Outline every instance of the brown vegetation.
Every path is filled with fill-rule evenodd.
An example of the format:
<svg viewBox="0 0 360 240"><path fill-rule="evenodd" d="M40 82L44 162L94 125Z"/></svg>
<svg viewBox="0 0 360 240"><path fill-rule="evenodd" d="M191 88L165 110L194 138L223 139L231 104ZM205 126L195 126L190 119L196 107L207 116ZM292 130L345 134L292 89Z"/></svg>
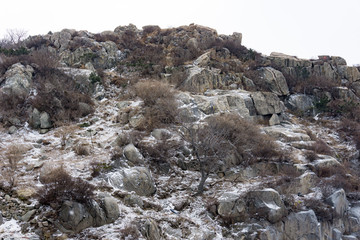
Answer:
<svg viewBox="0 0 360 240"><path fill-rule="evenodd" d="M133 92L144 101L145 108L144 110L144 114L146 121L145 128L149 130L159 127L163 125L174 123L176 122L177 108L177 104L176 100L174 96L175 92L169 85L163 82L151 80L146 81L141 81L135 84L133 88Z"/></svg>
<svg viewBox="0 0 360 240"><path fill-rule="evenodd" d="M43 204L50 205L50 204L56 208L60 207L64 201L68 200L75 201L81 203L88 203L93 199L94 195L93 190L94 192L95 187L87 182L79 178L74 178L65 171L63 167L55 169L52 172L42 179L44 185L38 192L38 198L40 203Z"/></svg>

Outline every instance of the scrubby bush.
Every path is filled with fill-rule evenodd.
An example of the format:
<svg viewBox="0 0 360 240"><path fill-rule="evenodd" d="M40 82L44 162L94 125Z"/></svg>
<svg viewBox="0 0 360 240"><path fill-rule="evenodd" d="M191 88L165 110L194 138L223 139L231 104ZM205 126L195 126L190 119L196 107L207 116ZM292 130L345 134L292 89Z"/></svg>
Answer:
<svg viewBox="0 0 360 240"><path fill-rule="evenodd" d="M150 81L141 81L135 84L133 88L133 92L144 101L145 108L144 113L146 120L146 128L150 130L157 127L161 127L161 125L174 123L176 122L177 108L177 104L176 100L174 96L175 92L168 84L158 81L148 80Z"/></svg>
<svg viewBox="0 0 360 240"><path fill-rule="evenodd" d="M52 74L41 75L37 75L34 81L37 89L37 95L32 100L32 105L40 111L45 111L50 115L53 122L72 121L89 113L87 108L85 112L81 110L81 103L87 104L93 112L93 103L89 95L81 92L78 88L77 83L70 77L59 70L53 70Z"/></svg>
<svg viewBox="0 0 360 240"><path fill-rule="evenodd" d="M43 204L55 206L56 209L61 206L64 201L68 200L86 204L92 200L94 196L94 191L95 187L87 182L79 178L74 178L61 167L56 169L55 169L49 174L43 178L43 182L44 186L38 190L37 195L40 203Z"/></svg>

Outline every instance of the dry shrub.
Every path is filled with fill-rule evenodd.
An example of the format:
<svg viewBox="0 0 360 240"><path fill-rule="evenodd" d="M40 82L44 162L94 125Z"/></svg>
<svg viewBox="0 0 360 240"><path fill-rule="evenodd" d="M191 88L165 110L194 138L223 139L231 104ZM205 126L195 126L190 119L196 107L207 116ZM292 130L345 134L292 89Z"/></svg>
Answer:
<svg viewBox="0 0 360 240"><path fill-rule="evenodd" d="M139 148L144 157L149 160L150 164L150 165L153 169L154 170L158 170L167 172L171 167L171 161L174 160L174 157L179 150L183 145L183 141L171 140L167 139L163 139L163 140L157 142L156 144L152 145L141 143L139 144Z"/></svg>
<svg viewBox="0 0 360 240"><path fill-rule="evenodd" d="M74 178L65 171L63 167L55 169L52 172L42 179L44 184L44 186L38 190L37 195L40 203L43 204L50 205L50 204L56 208L60 207L64 201L68 200L86 204L93 199L94 195L93 191L96 190L94 186L85 181L80 178Z"/></svg>
<svg viewBox="0 0 360 240"><path fill-rule="evenodd" d="M208 123L210 128L214 131L224 135L225 138L231 143L235 145L237 150L238 154L240 154L242 159L249 163L253 161L265 159L279 159L282 154L279 147L272 138L267 135L261 133L259 128L255 125L245 120L234 114L223 114L209 118Z"/></svg>
<svg viewBox="0 0 360 240"><path fill-rule="evenodd" d="M139 239L140 235L141 236L139 231L135 225L131 224L127 224L125 227L120 230L121 235L121 239L128 240L134 240Z"/></svg>
<svg viewBox="0 0 360 240"><path fill-rule="evenodd" d="M304 154L306 159L311 162L316 161L314 160L318 159L318 156L315 151L309 150L311 151L306 151Z"/></svg>
<svg viewBox="0 0 360 240"><path fill-rule="evenodd" d="M360 148L360 125L359 121L355 121L347 118L343 118L339 126L338 132L339 132L342 137L346 139L347 138L350 136L353 141L358 149Z"/></svg>
<svg viewBox="0 0 360 240"><path fill-rule="evenodd" d="M50 115L53 122L72 121L89 113L87 108L84 112L81 103L86 103L90 107L91 113L93 110L93 102L88 94L81 92L75 80L58 70L54 70L51 74L41 75L36 76L35 83L38 93L32 100L32 106L36 108L40 111L45 111Z"/></svg>
<svg viewBox="0 0 360 240"><path fill-rule="evenodd" d="M12 170L16 170L17 168L18 163L23 157L24 152L25 154L25 149L20 145L10 145L7 150L6 155L7 161L8 159L9 166Z"/></svg>
<svg viewBox="0 0 360 240"><path fill-rule="evenodd" d="M109 33L103 33L101 34L96 34L94 35L94 39L98 42L102 42L111 41L117 44L120 44L121 42L121 38L117 35Z"/></svg>
<svg viewBox="0 0 360 240"><path fill-rule="evenodd" d="M21 62L23 56L7 56L3 54L0 54L0 76L2 76L12 65L16 63Z"/></svg>
<svg viewBox="0 0 360 240"><path fill-rule="evenodd" d="M313 75L309 76L307 75L303 77L295 77L290 75L284 74L285 77L287 81L289 88L290 91L294 93L313 94L315 89L318 89L331 92L333 88L339 85L340 84L332 80L322 76L317 76Z"/></svg>
<svg viewBox="0 0 360 240"><path fill-rule="evenodd" d="M9 118L14 117L18 118L22 121L24 118L25 120L28 113L27 111L28 103L26 100L26 95L24 94L15 94L4 92L0 90L0 100L1 104L0 109L0 115L2 115L3 120L9 120Z"/></svg>
<svg viewBox="0 0 360 240"><path fill-rule="evenodd" d="M52 52L50 51L46 48L42 48L40 49L32 52L29 57L29 61L34 64L35 67L37 71L44 75L47 74L51 74L51 72L59 66L60 57L55 53L57 52Z"/></svg>
<svg viewBox="0 0 360 240"><path fill-rule="evenodd" d="M145 108L145 112L146 124L145 128L150 130L155 128L160 127L165 124L170 124L176 122L177 110L177 104L176 100L174 96L175 92L168 84L162 82L150 80L151 81L142 81L135 84L133 89L134 93L144 101Z"/></svg>
<svg viewBox="0 0 360 240"><path fill-rule="evenodd" d="M332 155L333 152L329 146L323 140L319 139L318 138L314 144L312 144L311 149L317 154Z"/></svg>
<svg viewBox="0 0 360 240"><path fill-rule="evenodd" d="M329 205L324 202L323 199L311 198L307 198L309 199L304 199L304 204L307 208L312 209L315 213L317 217L319 222L329 221L333 220L336 214L335 210Z"/></svg>
<svg viewBox="0 0 360 240"><path fill-rule="evenodd" d="M78 155L82 156L86 156L90 155L90 150L88 145L83 143L81 143L77 144L74 148L74 152Z"/></svg>

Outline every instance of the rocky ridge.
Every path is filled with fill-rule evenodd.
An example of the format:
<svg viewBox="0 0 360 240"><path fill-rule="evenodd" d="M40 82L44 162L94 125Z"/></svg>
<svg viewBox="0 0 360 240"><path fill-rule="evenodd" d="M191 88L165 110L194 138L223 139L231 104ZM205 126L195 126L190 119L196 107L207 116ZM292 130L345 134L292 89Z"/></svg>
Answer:
<svg viewBox="0 0 360 240"><path fill-rule="evenodd" d="M76 83L78 94L89 94L94 101L93 106L85 100L74 110L82 114L62 122L49 110L41 105L24 104L25 114L1 114L1 156L3 160L0 199L0 223L4 226L14 218L21 227L13 233L0 226L0 237L10 238L13 234L34 239L140 238L145 239L356 239L360 237L360 221L358 183L359 176L352 169L358 169L358 154L356 140L339 131L341 118L347 114L346 107L356 108L359 103L360 92L358 88L360 73L358 68L347 66L345 60L339 57L322 56L312 61L277 53L265 57L241 45L242 35L238 32L230 36L218 35L215 30L197 25L184 26L172 29L161 29L156 26L148 26L140 30L131 25L96 34L66 29L60 32L28 38L23 44L34 53L40 49L46 49L47 55L54 54L60 58L57 67ZM274 139L284 153L281 159L255 159L248 163L227 155L219 169L212 170L205 184L203 195L194 194L200 178L200 169L189 144L179 147L175 144L183 139L181 129L185 124L204 123L209 117L230 113L258 125L262 133ZM47 182L43 180L58 166L62 166L74 177L79 177L95 186L96 196L89 205L69 199L59 207L41 205L35 193ZM165 122L149 130L148 102L138 96L134 96L132 88L139 81L148 81L152 79L170 84L177 90L172 94L176 100L177 121ZM36 88L42 71L38 61L21 60L6 67L0 78L1 93L25 99L27 103L38 96L42 88ZM22 147L15 153L20 156L15 168L11 165L9 151L15 144ZM169 149L156 155L155 151L169 143L174 143ZM2 65L9 57L1 55ZM156 102L154 106L163 106L161 102ZM334 108L331 103L343 108Z"/></svg>

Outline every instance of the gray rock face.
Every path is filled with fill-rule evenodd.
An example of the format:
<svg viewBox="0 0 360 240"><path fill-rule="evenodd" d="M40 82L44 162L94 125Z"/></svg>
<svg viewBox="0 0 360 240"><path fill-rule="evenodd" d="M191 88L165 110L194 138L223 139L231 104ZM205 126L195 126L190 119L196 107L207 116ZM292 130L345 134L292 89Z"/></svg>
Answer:
<svg viewBox="0 0 360 240"><path fill-rule="evenodd" d="M36 129L40 128L41 124L40 119L40 112L35 108L34 108L32 113L31 114L29 118L29 123L32 128Z"/></svg>
<svg viewBox="0 0 360 240"><path fill-rule="evenodd" d="M32 75L34 71L34 69L30 66L29 65L25 66L20 63L13 64L10 68L4 75L5 82L2 88L2 89L5 93L20 96L18 97L27 95L30 91L30 89L32 81Z"/></svg>
<svg viewBox="0 0 360 240"><path fill-rule="evenodd" d="M135 164L143 164L144 162L144 158L137 148L132 144L128 144L124 149L123 151L126 158L128 160L132 163Z"/></svg>
<svg viewBox="0 0 360 240"><path fill-rule="evenodd" d="M284 231L285 239L292 240L308 239L309 240L320 240L320 227L315 214L312 209L307 211L303 211L295 213L293 211L284 221Z"/></svg>
<svg viewBox="0 0 360 240"><path fill-rule="evenodd" d="M45 112L41 112L40 115L39 122L40 120L40 128L43 129L48 129L52 127L52 124L49 114Z"/></svg>
<svg viewBox="0 0 360 240"><path fill-rule="evenodd" d="M118 205L115 199L111 197L106 197L102 199L100 205L96 201L92 201L92 202L88 207L80 203L69 201L64 202L59 212L59 221L62 227L69 231L76 233L81 231L86 228L91 227L97 227L103 225L114 222L118 218L120 214L119 210Z"/></svg>
<svg viewBox="0 0 360 240"><path fill-rule="evenodd" d="M283 217L287 215L287 212L284 204L278 192L273 189L267 189L253 191L250 191L247 195L247 202L248 210L251 215L255 214L261 217L265 217L269 222L274 223L280 221Z"/></svg>
<svg viewBox="0 0 360 240"><path fill-rule="evenodd" d="M109 223L114 222L120 215L119 207L115 199L111 197L105 197L103 201L103 208L106 215L106 222Z"/></svg>
<svg viewBox="0 0 360 240"><path fill-rule="evenodd" d="M55 47L59 48L62 50L68 48L70 40L71 40L72 36L72 32L74 32L74 30L69 30L65 29L60 32L56 32L51 36L50 40L54 43Z"/></svg>
<svg viewBox="0 0 360 240"><path fill-rule="evenodd" d="M259 70L263 80L264 80L266 84L269 88L269 90L279 96L288 95L289 93L289 89L285 78L281 72L270 67L260 68Z"/></svg>
<svg viewBox="0 0 360 240"><path fill-rule="evenodd" d="M161 233L157 223L152 219L149 218L142 224L141 229L142 227L141 231L144 237L149 240L157 240L164 239L161 237Z"/></svg>
<svg viewBox="0 0 360 240"><path fill-rule="evenodd" d="M156 189L153 179L150 172L147 168L143 167L134 167L123 171L122 176L123 174L123 185L126 190L136 192L136 194L143 196L150 196L155 193Z"/></svg>
<svg viewBox="0 0 360 240"><path fill-rule="evenodd" d="M255 92L251 94L252 100L253 98L255 108L258 114L261 115L277 114L282 112L282 109L281 105L280 100L276 94L268 92Z"/></svg>
<svg viewBox="0 0 360 240"><path fill-rule="evenodd" d="M62 206L59 212L59 220L61 225L66 229L77 233L84 229L92 226L94 222L93 218L84 205L76 202L66 201Z"/></svg>
<svg viewBox="0 0 360 240"><path fill-rule="evenodd" d="M217 209L218 214L222 217L225 218L229 218L235 221L239 221L240 220L245 216L246 212L246 206L245 202L241 199L239 195L234 193L225 193L218 199L219 203Z"/></svg>
<svg viewBox="0 0 360 240"><path fill-rule="evenodd" d="M339 190L335 192L326 199L326 202L333 206L337 216L339 217L343 217L347 212L349 207L349 203L347 200L345 191L342 189Z"/></svg>
<svg viewBox="0 0 360 240"><path fill-rule="evenodd" d="M288 99L286 100L285 105L291 110L297 112L307 113L311 113L312 110L314 106L313 101L314 103L314 98L308 95L302 94L292 94L294 95L290 95Z"/></svg>
<svg viewBox="0 0 360 240"><path fill-rule="evenodd" d="M0 225L2 225L4 223L2 213L0 211Z"/></svg>

